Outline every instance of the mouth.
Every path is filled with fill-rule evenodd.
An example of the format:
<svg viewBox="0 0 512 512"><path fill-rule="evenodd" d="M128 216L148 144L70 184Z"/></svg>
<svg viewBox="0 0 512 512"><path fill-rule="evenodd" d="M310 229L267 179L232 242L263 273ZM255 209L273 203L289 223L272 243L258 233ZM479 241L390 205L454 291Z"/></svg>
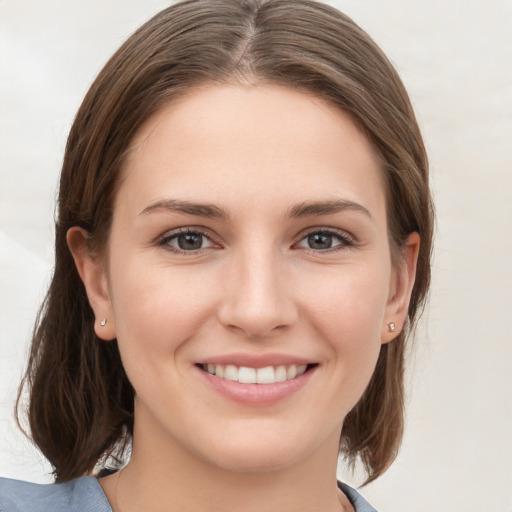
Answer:
<svg viewBox="0 0 512 512"><path fill-rule="evenodd" d="M238 366L231 364L224 365L222 364L212 364L200 363L196 365L203 371L222 380L242 383L243 384L256 384L267 385L290 381L298 378L307 372L313 369L318 364L303 364L299 365L295 364L286 365L268 366L257 368L246 366Z"/></svg>

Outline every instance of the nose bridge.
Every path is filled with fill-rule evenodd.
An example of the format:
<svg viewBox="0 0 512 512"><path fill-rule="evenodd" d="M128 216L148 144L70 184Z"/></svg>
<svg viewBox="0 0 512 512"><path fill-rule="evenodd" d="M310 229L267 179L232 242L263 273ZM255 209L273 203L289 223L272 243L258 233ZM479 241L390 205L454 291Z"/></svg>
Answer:
<svg viewBox="0 0 512 512"><path fill-rule="evenodd" d="M295 304L288 291L286 267L277 251L272 247L264 244L253 250L242 251L234 258L227 272L226 294L221 305L221 320L224 325L237 328L243 331L250 337L267 336L291 324L296 318Z"/></svg>

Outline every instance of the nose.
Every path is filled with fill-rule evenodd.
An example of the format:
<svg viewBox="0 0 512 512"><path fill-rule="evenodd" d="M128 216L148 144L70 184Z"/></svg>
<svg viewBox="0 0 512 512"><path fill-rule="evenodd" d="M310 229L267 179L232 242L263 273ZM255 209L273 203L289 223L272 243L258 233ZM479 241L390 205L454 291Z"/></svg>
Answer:
<svg viewBox="0 0 512 512"><path fill-rule="evenodd" d="M231 262L227 270L223 297L219 305L218 316L221 323L228 328L239 332L252 339L274 336L291 326L298 318L297 306L294 300L292 291L293 287L286 270L285 263L277 256L269 251L265 254L261 253L255 254L241 254Z"/></svg>

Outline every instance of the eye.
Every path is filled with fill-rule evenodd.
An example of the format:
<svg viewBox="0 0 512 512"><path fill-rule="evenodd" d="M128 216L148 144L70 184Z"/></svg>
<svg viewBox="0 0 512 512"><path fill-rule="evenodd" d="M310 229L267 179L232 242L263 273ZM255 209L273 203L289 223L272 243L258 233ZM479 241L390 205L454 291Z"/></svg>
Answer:
<svg viewBox="0 0 512 512"><path fill-rule="evenodd" d="M354 245L354 241L348 234L326 229L314 231L309 233L297 243L297 247L318 251L325 251L341 249L345 247Z"/></svg>
<svg viewBox="0 0 512 512"><path fill-rule="evenodd" d="M177 232L166 235L159 240L159 245L164 246L170 250L180 253L189 252L195 252L210 248L217 246L207 235L197 230L186 229L182 229Z"/></svg>

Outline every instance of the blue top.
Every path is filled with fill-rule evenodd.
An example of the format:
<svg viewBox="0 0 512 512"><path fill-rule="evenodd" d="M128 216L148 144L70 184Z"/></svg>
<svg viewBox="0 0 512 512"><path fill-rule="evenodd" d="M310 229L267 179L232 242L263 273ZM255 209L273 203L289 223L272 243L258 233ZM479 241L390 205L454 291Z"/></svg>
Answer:
<svg viewBox="0 0 512 512"><path fill-rule="evenodd" d="M91 476L86 476L63 483L55 484L37 484L4 478L0 478L0 512L113 512L111 507L97 479ZM376 510L361 497L358 492L345 484L339 482L339 487L348 497L357 512L376 512Z"/></svg>

